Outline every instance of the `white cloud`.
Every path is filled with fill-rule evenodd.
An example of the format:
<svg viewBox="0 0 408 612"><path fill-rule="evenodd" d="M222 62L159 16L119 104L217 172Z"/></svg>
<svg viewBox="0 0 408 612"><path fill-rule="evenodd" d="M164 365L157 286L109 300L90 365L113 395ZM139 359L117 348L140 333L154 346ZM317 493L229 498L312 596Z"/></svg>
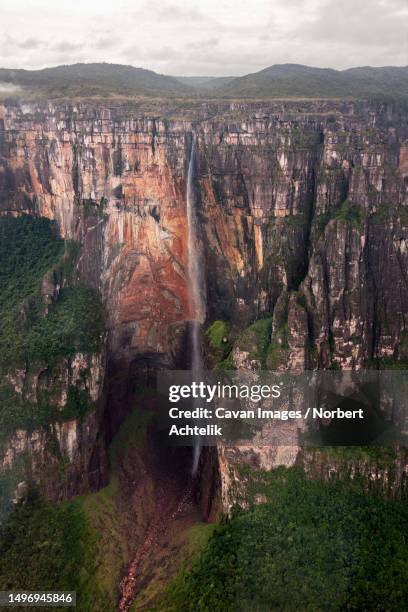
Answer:
<svg viewBox="0 0 408 612"><path fill-rule="evenodd" d="M22 91L20 87L16 85L11 84L0 81L0 93L10 95L15 94L21 91Z"/></svg>
<svg viewBox="0 0 408 612"><path fill-rule="evenodd" d="M206 75L239 75L254 71L275 63L291 62L340 68L358 65L408 65L407 31L408 9L407 0L250 0L84 0L77 2L68 0L1 0L0 51L0 67L33 68L79 61L104 61L133 64L169 74Z"/></svg>

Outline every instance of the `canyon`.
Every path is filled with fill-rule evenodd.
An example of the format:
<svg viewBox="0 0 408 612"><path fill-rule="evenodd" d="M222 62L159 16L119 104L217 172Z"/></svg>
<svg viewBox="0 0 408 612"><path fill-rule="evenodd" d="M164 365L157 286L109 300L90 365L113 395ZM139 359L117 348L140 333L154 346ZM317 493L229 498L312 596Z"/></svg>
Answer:
<svg viewBox="0 0 408 612"><path fill-rule="evenodd" d="M98 292L106 312L106 330L101 345L89 353L77 351L60 364L58 375L51 376L47 364L30 369L25 363L1 373L18 397L35 398L44 384L57 395L56 403L63 411L69 387L80 383L93 400L93 408L82 418L55 419L45 427L15 430L2 445L0 466L5 479L22 456L28 457L30 477L44 489L47 499L58 501L97 491L109 483L108 446L145 389L154 389L158 370L190 368L199 343L207 366L221 365L253 372L261 369L288 370L390 368L408 368L408 127L406 106L402 101L284 100L250 102L150 100L134 101L9 102L0 106L0 214L5 217L40 216L55 222L60 238L77 248L73 266L77 281ZM192 452L158 451L161 442L157 432L149 432L145 455L135 453L135 487L131 495L143 494L143 476L153 466L149 479L166 463L168 470L160 486L176 492L169 495L168 516L176 516L180 498L205 520L212 520L240 500L246 481L238 469L241 462L260 470L300 464L313 477L328 479L343 471L363 473L369 482L397 498L407 491L408 460L403 448L386 467L360 458L353 462L305 449L292 439L284 446L263 445L204 449L198 462L195 483L191 483ZM196 238L189 233L187 194L193 190L203 269L199 286L206 286L205 304L191 304L188 254ZM49 303L56 299L65 281L62 273L45 274L41 289L42 300ZM206 331L215 321L224 323L221 346L213 347ZM15 498L26 479L18 472L8 493ZM136 539L139 543L148 520L143 518ZM399 426L408 432L406 416L402 411ZM203 334L199 338L197 321L202 324ZM144 399L149 411L157 408ZM172 460L179 474L172 473Z"/></svg>

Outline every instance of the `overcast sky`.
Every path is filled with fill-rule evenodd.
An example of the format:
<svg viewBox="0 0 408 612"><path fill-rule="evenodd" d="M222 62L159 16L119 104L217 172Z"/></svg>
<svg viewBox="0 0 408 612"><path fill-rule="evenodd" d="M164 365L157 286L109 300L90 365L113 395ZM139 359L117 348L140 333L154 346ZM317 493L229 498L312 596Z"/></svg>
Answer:
<svg viewBox="0 0 408 612"><path fill-rule="evenodd" d="M28 0L0 0L0 67L25 68L40 68L64 63L105 61L145 67L165 74L188 75L240 75L255 71L276 63L291 62L323 67L342 68L365 65L408 65L408 0Z"/></svg>

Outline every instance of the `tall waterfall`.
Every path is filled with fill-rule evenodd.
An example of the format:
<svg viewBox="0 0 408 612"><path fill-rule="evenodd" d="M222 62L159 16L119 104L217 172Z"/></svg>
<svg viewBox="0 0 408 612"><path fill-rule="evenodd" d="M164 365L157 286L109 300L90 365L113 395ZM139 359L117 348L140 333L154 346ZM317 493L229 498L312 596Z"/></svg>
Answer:
<svg viewBox="0 0 408 612"><path fill-rule="evenodd" d="M196 192L194 183L195 177L195 156L196 144L193 136L190 154L187 183L187 191L186 195L187 205L188 237L188 269L189 291L189 306L191 321L190 332L191 366L192 380L199 382L202 376L203 366L203 361L201 343L201 327L204 322L206 313L205 294L205 284L203 270L203 264L198 227ZM196 473L200 456L201 449L200 438L195 438L192 473Z"/></svg>

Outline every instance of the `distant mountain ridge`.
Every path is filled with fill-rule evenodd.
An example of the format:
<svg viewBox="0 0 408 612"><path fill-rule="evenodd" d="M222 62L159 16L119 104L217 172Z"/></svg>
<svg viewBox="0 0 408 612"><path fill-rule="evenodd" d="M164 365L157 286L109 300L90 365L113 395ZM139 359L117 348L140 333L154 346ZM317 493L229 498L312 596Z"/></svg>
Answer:
<svg viewBox="0 0 408 612"><path fill-rule="evenodd" d="M256 97L327 97L331 98L348 96L357 97L383 94L408 95L408 67L361 67L348 69L341 71L325 68L315 68L297 64L279 64L264 69L258 72L235 78L216 89L217 93L223 96Z"/></svg>
<svg viewBox="0 0 408 612"><path fill-rule="evenodd" d="M65 95L71 96L104 95L110 94L135 96L174 95L182 95L189 92L189 88L174 77L159 74L153 71L126 65L102 63L93 63L87 64L80 63L37 70L22 70L0 69L0 82L10 83L52 96Z"/></svg>
<svg viewBox="0 0 408 612"><path fill-rule="evenodd" d="M11 86L22 89L22 94L48 98L69 97L113 96L134 97L138 96L161 97L267 98L303 97L308 98L331 98L354 97L359 98L380 95L408 96L408 67L360 67L343 70L310 67L298 64L277 64L256 72L240 77L176 77L159 74L153 71L127 65L103 63L80 63L39 70L26 70L0 69L0 90L9 93Z"/></svg>
<svg viewBox="0 0 408 612"><path fill-rule="evenodd" d="M227 76L224 77L200 76L197 77L193 76L186 77L182 76L175 77L182 83L190 87L202 90L212 90L228 83L235 79L237 77Z"/></svg>

